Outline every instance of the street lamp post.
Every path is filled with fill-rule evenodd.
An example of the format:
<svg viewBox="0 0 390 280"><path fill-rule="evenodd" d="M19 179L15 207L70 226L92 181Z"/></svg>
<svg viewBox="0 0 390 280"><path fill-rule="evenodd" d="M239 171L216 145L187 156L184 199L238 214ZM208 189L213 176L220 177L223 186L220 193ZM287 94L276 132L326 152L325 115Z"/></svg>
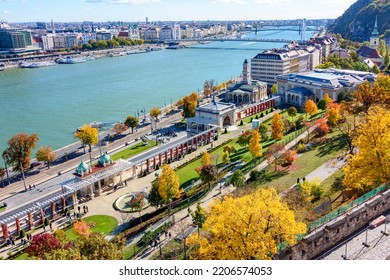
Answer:
<svg viewBox="0 0 390 280"><path fill-rule="evenodd" d="M27 188L25 178L23 166L22 162L20 159L20 164L22 176L22 179L24 184L25 192L27 192Z"/></svg>

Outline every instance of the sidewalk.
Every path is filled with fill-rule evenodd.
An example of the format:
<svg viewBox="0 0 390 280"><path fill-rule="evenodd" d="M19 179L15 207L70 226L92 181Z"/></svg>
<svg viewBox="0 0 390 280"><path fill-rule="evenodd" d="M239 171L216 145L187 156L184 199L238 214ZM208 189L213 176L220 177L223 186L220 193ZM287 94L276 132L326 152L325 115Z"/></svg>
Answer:
<svg viewBox="0 0 390 280"><path fill-rule="evenodd" d="M306 178L311 180L318 177L322 181L329 177L346 164L343 159L335 161L333 158L307 175ZM188 214L188 209L184 209L174 214L176 223L172 227L166 230L172 233L172 239L174 239L182 234L183 230L183 227L189 227L192 223L192 219ZM218 186L215 186L207 195L207 196L200 201L202 207L207 209L208 205L215 199L221 198L225 195L234 191L235 187L231 185L225 187L220 190ZM138 260L149 259L161 250L163 250L164 246L172 240L168 238L163 237L160 244L156 247L148 247L134 258ZM296 139L285 145L285 150L291 149L300 139L306 138L308 133L304 132ZM260 171L265 168L270 164L266 161L264 161L255 168ZM144 233L143 232L133 239L129 245L137 243ZM195 211L197 205L195 203L189 207L193 211ZM234 171L227 173L224 178L229 178ZM309 131L312 132L316 127L312 127ZM249 179L249 174L246 174L246 179ZM296 186L294 185L288 190Z"/></svg>

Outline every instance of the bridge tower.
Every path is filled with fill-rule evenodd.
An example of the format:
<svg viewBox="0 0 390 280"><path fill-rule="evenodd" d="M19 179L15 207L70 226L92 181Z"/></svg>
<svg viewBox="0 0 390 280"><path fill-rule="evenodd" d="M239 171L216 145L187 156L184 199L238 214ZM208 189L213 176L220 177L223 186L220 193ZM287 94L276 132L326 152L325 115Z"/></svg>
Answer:
<svg viewBox="0 0 390 280"><path fill-rule="evenodd" d="M306 40L306 21L305 17L302 21L301 28L300 27L301 42L305 42Z"/></svg>

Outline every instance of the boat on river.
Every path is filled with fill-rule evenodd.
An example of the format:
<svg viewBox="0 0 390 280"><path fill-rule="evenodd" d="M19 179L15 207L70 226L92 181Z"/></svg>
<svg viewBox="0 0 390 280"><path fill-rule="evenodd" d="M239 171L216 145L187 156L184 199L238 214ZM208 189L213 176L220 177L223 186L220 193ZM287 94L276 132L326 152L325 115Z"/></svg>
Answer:
<svg viewBox="0 0 390 280"><path fill-rule="evenodd" d="M22 68L38 68L54 66L55 64L54 62L48 61L42 61L38 62L23 62L19 63L19 67Z"/></svg>
<svg viewBox="0 0 390 280"><path fill-rule="evenodd" d="M72 64L83 63L87 61L87 60L81 57L73 57L67 56L66 58L62 57L59 57L56 61L57 63L62 64Z"/></svg>

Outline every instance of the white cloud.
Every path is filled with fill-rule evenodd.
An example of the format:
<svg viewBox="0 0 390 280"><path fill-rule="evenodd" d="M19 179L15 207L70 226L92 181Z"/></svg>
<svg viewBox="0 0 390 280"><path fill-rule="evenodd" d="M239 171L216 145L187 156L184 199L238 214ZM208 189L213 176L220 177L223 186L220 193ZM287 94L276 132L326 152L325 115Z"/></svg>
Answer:
<svg viewBox="0 0 390 280"><path fill-rule="evenodd" d="M214 0L213 3L222 4L258 4L274 6L275 5L289 4L290 2L290 0Z"/></svg>
<svg viewBox="0 0 390 280"><path fill-rule="evenodd" d="M274 5L278 5L289 4L290 2L290 0L253 0L252 2L256 4Z"/></svg>
<svg viewBox="0 0 390 280"><path fill-rule="evenodd" d="M84 7L84 10L88 11L93 10L89 7Z"/></svg>
<svg viewBox="0 0 390 280"><path fill-rule="evenodd" d="M213 2L213 3L222 4L245 4L245 1L241 0L216 0L214 1Z"/></svg>
<svg viewBox="0 0 390 280"><path fill-rule="evenodd" d="M12 12L7 10L3 10L2 9L1 14L12 14Z"/></svg>
<svg viewBox="0 0 390 280"><path fill-rule="evenodd" d="M83 0L86 2L102 3L115 4L143 4L154 3L158 3L161 1L159 0Z"/></svg>

